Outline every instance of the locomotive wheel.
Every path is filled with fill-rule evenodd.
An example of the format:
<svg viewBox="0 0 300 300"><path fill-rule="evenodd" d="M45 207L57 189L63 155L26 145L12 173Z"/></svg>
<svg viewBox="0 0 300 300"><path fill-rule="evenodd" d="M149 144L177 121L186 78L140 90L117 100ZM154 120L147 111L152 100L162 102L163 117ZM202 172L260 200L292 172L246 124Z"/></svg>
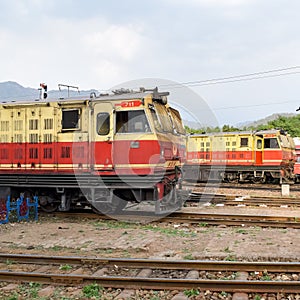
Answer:
<svg viewBox="0 0 300 300"><path fill-rule="evenodd" d="M50 203L46 205L40 205L40 208L45 212L50 213L54 212L58 210L59 204L51 203Z"/></svg>
<svg viewBox="0 0 300 300"><path fill-rule="evenodd" d="M57 209L58 211L59 203L56 202L55 199L49 196L39 196L39 203L40 207L44 212L51 213L56 211Z"/></svg>
<svg viewBox="0 0 300 300"><path fill-rule="evenodd" d="M269 183L271 181L271 177L265 174L261 179L260 183L261 182L263 184Z"/></svg>
<svg viewBox="0 0 300 300"><path fill-rule="evenodd" d="M233 176L230 176L225 179L228 183L237 183L238 182L238 178L237 178Z"/></svg>

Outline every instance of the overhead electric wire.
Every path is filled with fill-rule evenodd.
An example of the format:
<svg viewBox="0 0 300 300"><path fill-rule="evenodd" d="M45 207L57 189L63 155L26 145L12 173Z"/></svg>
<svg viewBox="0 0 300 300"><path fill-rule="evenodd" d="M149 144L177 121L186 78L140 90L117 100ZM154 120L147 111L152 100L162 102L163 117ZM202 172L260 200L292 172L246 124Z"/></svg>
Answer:
<svg viewBox="0 0 300 300"><path fill-rule="evenodd" d="M278 72L286 71L294 69L300 69L300 66L294 66L290 67L271 70L252 73L236 75L232 76L217 78L207 79L203 80L189 81L188 82L164 84L163 84L158 87L172 87L197 86L210 85L235 82L252 80L257 79L261 79L275 77L297 74L299 75L300 71L289 72L287 73L274 74L262 76L258 76L256 75L261 75ZM242 77L249 77L251 78L240 78ZM252 76L257 76L255 77L251 77Z"/></svg>
<svg viewBox="0 0 300 300"><path fill-rule="evenodd" d="M158 85L159 88L183 88L187 86L192 86L190 87L199 86L203 86L230 83L246 81L256 80L268 78L272 78L291 75L300 74L300 70L291 72L275 74L269 74L274 73L283 72L291 70L300 69L300 66L292 66L290 67L282 68L251 73L235 75L231 76L216 78L207 79L201 80L190 81L178 83L174 83L164 84ZM31 97L32 95L21 95L17 97L10 97L2 98L1 101L6 101L12 99L21 99L27 97ZM105 92L112 91L106 89L100 89L101 91ZM138 89L140 87L135 87Z"/></svg>
<svg viewBox="0 0 300 300"><path fill-rule="evenodd" d="M194 87L195 86L202 86L222 84L227 83L231 83L245 81L256 80L268 78L278 77L297 74L300 74L300 70L298 71L284 73L276 74L269 74L272 73L276 73L296 69L300 69L300 66L293 66L289 67L270 70L251 73L236 75L224 77L208 79L192 81L177 83L176 82L157 85L158 88L184 88L188 86ZM130 89L137 90L141 87L137 86ZM109 92L113 90L103 90L101 91ZM262 76L256 76L258 75L264 75ZM248 78L242 78L244 77L250 77Z"/></svg>
<svg viewBox="0 0 300 300"><path fill-rule="evenodd" d="M220 107L214 108L210 108L214 111L218 110L231 109L237 109L241 108L256 107L266 106L273 105L278 105L290 103L295 102L299 104L300 102L300 100L294 100L292 101L288 101L272 102L260 104L241 105L236 106Z"/></svg>
<svg viewBox="0 0 300 300"><path fill-rule="evenodd" d="M199 86L212 85L219 84L230 83L242 81L247 81L260 79L276 77L284 76L289 75L300 74L300 71L296 71L298 72L292 72L280 74L276 74L263 76L255 77L248 78L238 79L223 81L213 82L194 84L190 84L190 86Z"/></svg>

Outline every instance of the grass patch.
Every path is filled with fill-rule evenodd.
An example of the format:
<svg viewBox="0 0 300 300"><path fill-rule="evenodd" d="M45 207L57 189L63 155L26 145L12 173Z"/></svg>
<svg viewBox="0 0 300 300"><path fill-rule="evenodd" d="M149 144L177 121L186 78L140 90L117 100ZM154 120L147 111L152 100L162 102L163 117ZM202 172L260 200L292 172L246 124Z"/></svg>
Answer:
<svg viewBox="0 0 300 300"><path fill-rule="evenodd" d="M5 263L7 264L5 265L12 265L16 263L15 261L8 259L7 259Z"/></svg>
<svg viewBox="0 0 300 300"><path fill-rule="evenodd" d="M184 256L183 259L188 260L194 260L195 259L192 254L188 254Z"/></svg>
<svg viewBox="0 0 300 300"><path fill-rule="evenodd" d="M61 246L56 245L50 248L50 249L54 251L60 251L64 248Z"/></svg>
<svg viewBox="0 0 300 300"><path fill-rule="evenodd" d="M232 251L228 248L230 247L226 247L223 251L227 253L231 253Z"/></svg>
<svg viewBox="0 0 300 300"><path fill-rule="evenodd" d="M195 237L196 235L196 233L194 232L190 232L185 230L170 228L166 228L160 227L153 225L146 225L142 227L142 229L149 230L154 232L158 232L163 234L172 236L189 237Z"/></svg>
<svg viewBox="0 0 300 300"><path fill-rule="evenodd" d="M94 284L85 285L82 291L83 295L88 298L99 299L99 292L104 289L96 283L92 283Z"/></svg>
<svg viewBox="0 0 300 300"><path fill-rule="evenodd" d="M59 270L62 270L67 271L72 269L73 267L71 265L65 264L67 265L61 265L59 268Z"/></svg>
<svg viewBox="0 0 300 300"><path fill-rule="evenodd" d="M121 222L110 220L105 222L101 221L95 222L92 224L98 229L104 229L102 228L109 229L123 229L134 228L137 226L134 224L125 222Z"/></svg>
<svg viewBox="0 0 300 300"><path fill-rule="evenodd" d="M184 291L184 295L188 297L192 297L200 295L200 291L197 289L189 289L191 290L186 290Z"/></svg>
<svg viewBox="0 0 300 300"><path fill-rule="evenodd" d="M227 261L236 261L237 260L235 255L229 255L227 256L226 256L224 260Z"/></svg>
<svg viewBox="0 0 300 300"><path fill-rule="evenodd" d="M266 281L270 281L271 279L271 278L267 271L264 271L262 277L261 275L261 280Z"/></svg>
<svg viewBox="0 0 300 300"><path fill-rule="evenodd" d="M96 226L97 230L100 230L104 228L107 229L132 229L149 230L154 232L158 232L163 234L172 236L189 237L195 237L198 235L194 232L192 232L188 230L178 229L165 227L161 227L156 225L149 224L145 225L140 224L130 223L114 221L110 221L102 222L104 221L102 221L94 222L93 225ZM129 234L126 230L123 234ZM145 233L141 233L141 235L145 236Z"/></svg>
<svg viewBox="0 0 300 300"><path fill-rule="evenodd" d="M40 299L38 295L39 290L41 289L41 285L40 283L30 282L27 284L25 284L20 287L21 292L26 295L27 299Z"/></svg>

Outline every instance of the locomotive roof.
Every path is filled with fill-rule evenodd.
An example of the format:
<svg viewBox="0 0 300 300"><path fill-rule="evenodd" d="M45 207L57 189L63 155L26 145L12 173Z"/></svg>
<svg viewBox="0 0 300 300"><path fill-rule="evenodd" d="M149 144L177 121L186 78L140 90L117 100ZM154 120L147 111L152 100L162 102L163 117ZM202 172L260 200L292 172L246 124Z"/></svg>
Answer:
<svg viewBox="0 0 300 300"><path fill-rule="evenodd" d="M164 96L168 96L170 92L158 92L157 88L152 90L132 91L128 91L121 88L120 92L117 91L113 94L100 94L98 97L95 93L91 93L90 95L70 97L64 98L48 98L44 99L26 100L17 99L13 100L1 101L0 104L23 104L38 103L57 102L80 101L96 101L100 100L107 101L121 100L140 99L144 98L150 95L156 99L160 99Z"/></svg>

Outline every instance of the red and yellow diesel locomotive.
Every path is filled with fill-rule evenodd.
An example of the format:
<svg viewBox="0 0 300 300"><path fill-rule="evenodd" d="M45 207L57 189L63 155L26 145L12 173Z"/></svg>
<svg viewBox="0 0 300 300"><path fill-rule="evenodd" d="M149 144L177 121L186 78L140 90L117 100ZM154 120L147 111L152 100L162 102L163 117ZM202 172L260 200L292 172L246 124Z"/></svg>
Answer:
<svg viewBox="0 0 300 300"><path fill-rule="evenodd" d="M300 141L299 137L296 137L293 139L295 144L296 157L296 161L294 166L295 182L298 183L300 182Z"/></svg>
<svg viewBox="0 0 300 300"><path fill-rule="evenodd" d="M235 182L251 181L256 182L293 181L294 177L295 147L293 140L287 133L281 130L264 130L266 131L246 132L227 132L193 135L188 136L187 149L187 161L184 168L185 172L185 179L191 180L204 181L211 179L220 179L226 182L237 181Z"/></svg>
<svg viewBox="0 0 300 300"><path fill-rule="evenodd" d="M43 99L39 101L0 103L0 187L2 194L9 194L17 196L21 193L39 196L40 205L45 211L68 210L74 206L89 204L101 212L112 212L123 209L128 202L138 203L150 199L156 202L156 213L162 212L170 206L181 205L175 195L181 175L181 167L186 149L185 132L179 112L167 104L168 92L160 92L156 89L148 90L141 88L140 91L118 90L111 94L96 96L93 92L90 97L71 98L55 100Z"/></svg>

